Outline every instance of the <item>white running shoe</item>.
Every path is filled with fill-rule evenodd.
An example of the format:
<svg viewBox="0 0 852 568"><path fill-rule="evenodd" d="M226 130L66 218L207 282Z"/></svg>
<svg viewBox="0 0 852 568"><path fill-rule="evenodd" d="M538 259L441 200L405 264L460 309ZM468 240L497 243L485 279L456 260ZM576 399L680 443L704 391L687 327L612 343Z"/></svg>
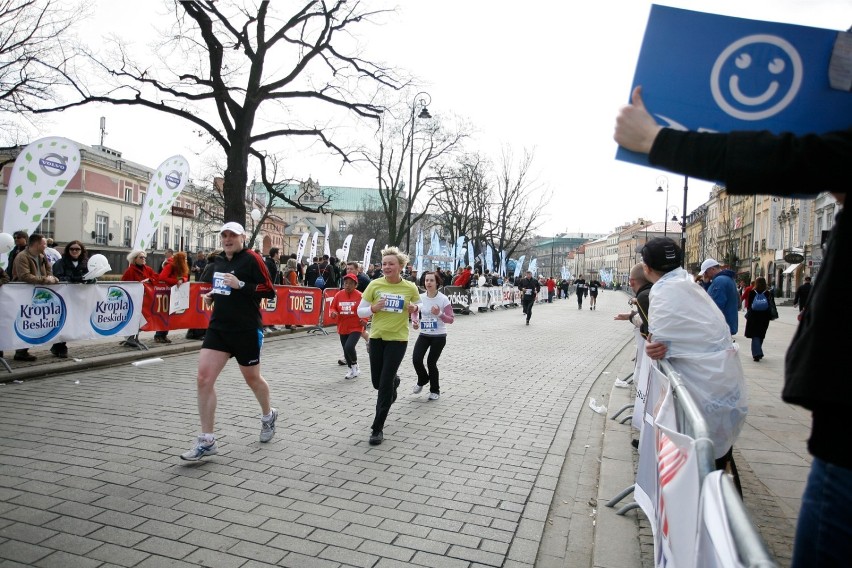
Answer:
<svg viewBox="0 0 852 568"><path fill-rule="evenodd" d="M360 370L358 364L353 364L350 371L351 375L350 379L351 378L355 378L359 376L360 374Z"/></svg>
<svg viewBox="0 0 852 568"><path fill-rule="evenodd" d="M412 393L414 394L418 394L422 391L423 387L422 385L416 384L414 385Z"/></svg>
<svg viewBox="0 0 852 568"><path fill-rule="evenodd" d="M188 451L180 455L181 459L188 461L197 461L205 456L218 454L218 450L215 439L211 441L207 441L203 436L199 436L193 448Z"/></svg>
<svg viewBox="0 0 852 568"><path fill-rule="evenodd" d="M354 370L353 367L350 367L347 373L344 377L344 379L352 379L354 375L353 374Z"/></svg>
<svg viewBox="0 0 852 568"><path fill-rule="evenodd" d="M440 394L438 393L430 393L428 399L428 400L432 401L437 400L440 398Z"/></svg>
<svg viewBox="0 0 852 568"><path fill-rule="evenodd" d="M271 417L268 421L261 418L261 423L260 442L263 443L269 442L275 434L275 425L278 415L278 410L272 407L271 412Z"/></svg>

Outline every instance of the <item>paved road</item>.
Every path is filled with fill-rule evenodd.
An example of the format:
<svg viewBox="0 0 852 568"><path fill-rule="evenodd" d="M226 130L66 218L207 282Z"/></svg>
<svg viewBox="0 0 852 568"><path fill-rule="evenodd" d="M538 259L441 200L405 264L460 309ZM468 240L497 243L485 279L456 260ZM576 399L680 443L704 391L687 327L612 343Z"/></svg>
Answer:
<svg viewBox="0 0 852 568"><path fill-rule="evenodd" d="M439 401L427 402L425 393L409 395L415 376L408 360L402 365L400 398L392 408L381 447L366 444L376 399L367 374L344 382L338 338L294 335L269 340L263 351L264 373L271 385L274 405L281 410L276 437L268 444L258 444L259 410L232 362L220 378L217 424L221 454L196 464L184 464L176 456L188 448L197 430L194 387L196 354L166 356L161 364L94 369L0 386L0 566L353 566L518 567L535 565L537 556L577 554L578 565L588 565L592 543L588 507L559 513L556 521L583 538L543 538L559 477L576 456L576 474L594 489L595 443L594 415L580 421L591 388L632 338L628 325L612 321L613 314L626 308L624 294L602 293L597 311L578 310L573 299L535 307L531 326L526 327L519 309L458 317L441 361L443 393Z"/></svg>

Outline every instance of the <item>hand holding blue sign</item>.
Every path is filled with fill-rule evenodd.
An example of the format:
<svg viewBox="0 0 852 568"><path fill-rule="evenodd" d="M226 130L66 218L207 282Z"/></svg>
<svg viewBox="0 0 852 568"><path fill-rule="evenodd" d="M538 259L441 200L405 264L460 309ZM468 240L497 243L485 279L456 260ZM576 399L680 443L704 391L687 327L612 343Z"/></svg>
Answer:
<svg viewBox="0 0 852 568"><path fill-rule="evenodd" d="M657 123L646 109L641 95L642 89L641 85L634 88L631 98L631 104L623 106L616 120L616 128L614 138L619 145L633 151L646 154L650 152L654 139L663 127Z"/></svg>

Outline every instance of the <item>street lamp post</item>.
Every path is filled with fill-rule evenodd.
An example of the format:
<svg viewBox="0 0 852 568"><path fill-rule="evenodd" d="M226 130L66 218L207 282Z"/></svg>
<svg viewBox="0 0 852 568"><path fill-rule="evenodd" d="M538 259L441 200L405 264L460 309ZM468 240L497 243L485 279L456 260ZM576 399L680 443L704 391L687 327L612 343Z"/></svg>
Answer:
<svg viewBox="0 0 852 568"><path fill-rule="evenodd" d="M656 192L661 192L665 191L666 196L665 201L664 227L664 238L667 237L667 229L669 209L668 204L669 185L668 178L662 175L657 177L657 182L658 186ZM666 186L664 191L663 186Z"/></svg>
<svg viewBox="0 0 852 568"><path fill-rule="evenodd" d="M413 166L414 154L413 150L415 123L415 117L425 119L432 118L428 110L428 105L431 104L431 96L426 92L422 91L416 94L412 102L411 113L410 144L410 162L407 209L407 220L406 251L410 251L411 227L412 199L413 175ZM419 115L415 115L419 104L422 108Z"/></svg>

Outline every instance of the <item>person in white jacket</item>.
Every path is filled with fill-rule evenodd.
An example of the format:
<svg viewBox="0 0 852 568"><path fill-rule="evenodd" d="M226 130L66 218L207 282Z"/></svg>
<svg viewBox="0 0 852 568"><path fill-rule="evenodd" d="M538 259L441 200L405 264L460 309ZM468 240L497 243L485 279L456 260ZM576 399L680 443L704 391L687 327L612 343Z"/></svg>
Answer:
<svg viewBox="0 0 852 568"><path fill-rule="evenodd" d="M682 377L687 389L696 401L707 423L714 446L717 470L730 466L738 490L740 485L732 455L733 444L741 430L747 414L745 382L736 344L732 340L728 326L723 315L711 298L680 265L682 260L682 250L672 239L656 238L649 241L642 250L645 276L653 285L650 292L649 317L649 336L645 348L649 357L656 360L667 358L673 367Z"/></svg>

